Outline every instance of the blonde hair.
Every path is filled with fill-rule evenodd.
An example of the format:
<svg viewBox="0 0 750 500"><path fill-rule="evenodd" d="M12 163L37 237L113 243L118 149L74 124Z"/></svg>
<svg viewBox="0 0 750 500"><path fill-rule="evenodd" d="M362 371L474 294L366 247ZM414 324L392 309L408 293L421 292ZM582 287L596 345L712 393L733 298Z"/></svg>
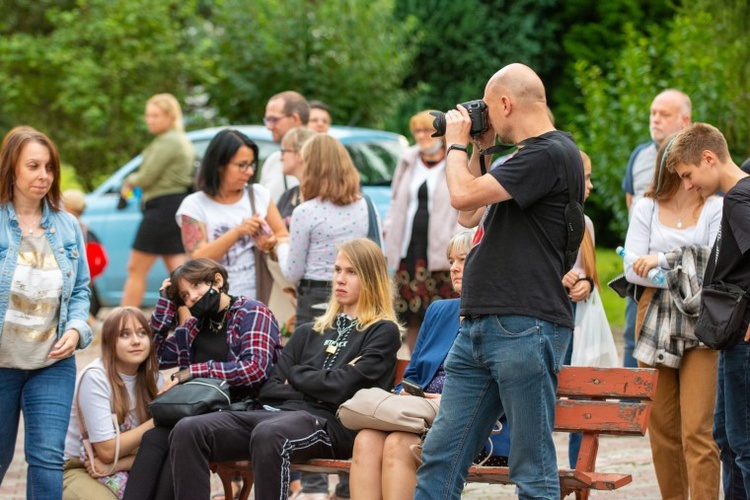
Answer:
<svg viewBox="0 0 750 500"><path fill-rule="evenodd" d="M598 289L601 289L601 285L599 279L596 267L596 257L595 248L592 236L587 226L585 227L584 234L579 250L581 254L582 258L585 275L590 278L592 278Z"/></svg>
<svg viewBox="0 0 750 500"><path fill-rule="evenodd" d="M700 165L703 151L708 150L714 153L722 163L731 159L725 136L715 127L709 124L696 122L679 132L672 141L666 154L667 158L663 161L670 172L675 172L675 166L680 164L689 165Z"/></svg>
<svg viewBox="0 0 750 500"><path fill-rule="evenodd" d="M379 320L389 320L399 325L393 304L394 292L392 282L388 274L386 261L381 248L377 244L366 238L360 238L343 243L338 246L338 251L347 258L356 272L360 285L360 292L357 304L358 317L356 324L357 330L361 331L366 329ZM343 309L332 292L325 314L315 319L313 330L322 333L333 326L337 316Z"/></svg>
<svg viewBox="0 0 750 500"><path fill-rule="evenodd" d="M316 132L306 127L294 127L287 132L282 138L281 143L282 149L285 146L289 146L294 152L300 152L307 141L316 134Z"/></svg>
<svg viewBox="0 0 750 500"><path fill-rule="evenodd" d="M360 176L348 152L339 141L327 134L317 133L307 140L303 146L301 152L305 166L303 178L300 187L300 192L306 201L319 197L322 201L330 201L336 205L348 205L358 200L360 196Z"/></svg>
<svg viewBox="0 0 750 500"><path fill-rule="evenodd" d="M152 104L168 114L173 119L172 126L169 128L180 131L183 131L183 121L181 108L179 102L172 94L166 93L161 93L153 96L147 101L146 105Z"/></svg>
<svg viewBox="0 0 750 500"><path fill-rule="evenodd" d="M450 260L451 253L455 253L459 255L468 253L471 247L474 234L474 230L465 230L454 235L450 240L447 246L446 253L446 257Z"/></svg>
<svg viewBox="0 0 750 500"><path fill-rule="evenodd" d="M62 192L62 200L63 204L68 211L78 216L82 215L86 206L85 195L80 189L68 189Z"/></svg>
<svg viewBox="0 0 750 500"><path fill-rule="evenodd" d="M429 113L436 110L429 110L429 109L420 112L412 116L409 121L409 126L413 136L414 134L414 130L420 128L428 128L434 130L433 123L435 117Z"/></svg>

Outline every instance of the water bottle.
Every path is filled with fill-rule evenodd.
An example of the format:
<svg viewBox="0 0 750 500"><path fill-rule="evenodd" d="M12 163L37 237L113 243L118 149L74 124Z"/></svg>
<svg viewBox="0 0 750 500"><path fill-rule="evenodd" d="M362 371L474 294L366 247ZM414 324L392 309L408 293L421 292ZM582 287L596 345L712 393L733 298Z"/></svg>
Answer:
<svg viewBox="0 0 750 500"><path fill-rule="evenodd" d="M666 271L657 266L649 271L647 276L654 285L661 286L666 283ZM639 256L631 252L625 250L623 246L618 246L616 250L617 254L622 257L626 268L630 266L637 260Z"/></svg>

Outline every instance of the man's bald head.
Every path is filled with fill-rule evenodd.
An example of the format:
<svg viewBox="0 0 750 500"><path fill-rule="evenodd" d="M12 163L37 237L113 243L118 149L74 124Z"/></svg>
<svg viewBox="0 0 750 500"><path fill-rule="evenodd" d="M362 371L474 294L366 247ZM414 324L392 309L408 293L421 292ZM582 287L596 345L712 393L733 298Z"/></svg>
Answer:
<svg viewBox="0 0 750 500"><path fill-rule="evenodd" d="M544 85L539 77L532 69L525 65L518 63L514 63L506 66L493 75L486 87L486 94L493 97L498 97L504 94L508 95L517 105L521 105L537 103L542 104L546 106L546 98Z"/></svg>
<svg viewBox="0 0 750 500"><path fill-rule="evenodd" d="M666 138L691 124L691 102L689 97L684 92L674 89L668 89L663 91L655 97L651 105L650 112L650 120L649 125L652 138L657 144L661 144Z"/></svg>
<svg viewBox="0 0 750 500"><path fill-rule="evenodd" d="M488 107L488 112L491 125L496 135L500 138L501 142L514 143L529 137L539 135L554 128L549 117L544 85L538 75L529 67L518 63L514 63L504 67L492 76L486 85L484 99Z"/></svg>

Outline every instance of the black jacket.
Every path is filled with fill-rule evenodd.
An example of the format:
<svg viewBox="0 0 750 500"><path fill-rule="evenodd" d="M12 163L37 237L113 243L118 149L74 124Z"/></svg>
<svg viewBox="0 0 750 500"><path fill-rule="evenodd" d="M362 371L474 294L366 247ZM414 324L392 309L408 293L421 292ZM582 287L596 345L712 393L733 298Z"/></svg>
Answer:
<svg viewBox="0 0 750 500"><path fill-rule="evenodd" d="M313 331L310 323L298 328L282 352L281 356L261 390L258 398L260 403L284 410L300 410L307 411L326 420L326 429L334 444L334 452L338 458L347 458L351 456L355 432L344 428L335 416L339 405L353 396L360 388L379 387L387 390L391 388L395 373L398 350L401 344L400 333L396 324L382 319L363 331L352 331L346 345L342 347L331 369L322 369L326 356L324 341L336 340L337 334L336 329L328 329L322 334ZM359 358L355 363L351 363L355 358Z"/></svg>

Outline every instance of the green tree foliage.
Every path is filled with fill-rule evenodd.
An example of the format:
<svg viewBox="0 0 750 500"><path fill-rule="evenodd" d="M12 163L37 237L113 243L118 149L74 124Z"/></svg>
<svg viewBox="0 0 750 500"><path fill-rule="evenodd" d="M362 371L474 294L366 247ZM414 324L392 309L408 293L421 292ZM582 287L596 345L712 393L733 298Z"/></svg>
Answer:
<svg viewBox="0 0 750 500"><path fill-rule="evenodd" d="M373 0L366 2L351 0L265 0L248 3L244 0L227 0L217 4L212 19L215 27L214 40L214 57L222 62L216 66L215 80L206 85L211 103L225 119L240 123L257 122L262 118L268 98L277 92L294 89L313 99L323 100L331 106L334 123L379 127L405 97L400 85L413 57L409 44L412 31L409 21L402 23L393 19L393 0Z"/></svg>
<svg viewBox="0 0 750 500"><path fill-rule="evenodd" d="M583 112L584 107L580 90L576 83L575 61L584 61L607 69L611 67L611 62L618 58L627 40L626 26L639 33L646 34L652 26L662 26L668 23L676 13L674 6L677 2L673 0L566 0L558 2L560 6L552 16L559 30L556 37L561 49L556 55L556 65L554 71L543 75L548 91L550 102L559 125L566 128Z"/></svg>
<svg viewBox="0 0 750 500"><path fill-rule="evenodd" d="M522 62L534 68L543 75L552 72L556 62L548 50L556 45L553 39L556 25L549 15L558 0L466 0L459 2L452 0L396 0L397 10L404 18L411 16L417 19L420 36L416 58L404 83L406 88L412 91L412 99L403 106L395 120L389 123L389 127L408 132L408 118L418 111L429 108L445 110L460 102L483 97L485 85L490 76L502 67L511 62Z"/></svg>
<svg viewBox="0 0 750 500"><path fill-rule="evenodd" d="M678 88L690 95L693 105L693 120L710 122L725 132L732 152L738 160L747 156L749 148L750 118L747 112L750 96L746 65L750 50L740 37L723 39L722 32L733 32L729 24L734 16L718 15L691 8L683 10L666 28L654 28L646 35L639 34L631 26L625 29L625 48L607 69L582 61L575 64L576 80L584 96L585 112L574 131L580 145L592 158L596 189L591 199L596 218L601 222L606 222L609 233L604 235L604 241L611 243L624 237L627 226L627 213L620 184L630 152L636 145L649 139L648 124L648 110L654 95L667 88Z"/></svg>
<svg viewBox="0 0 750 500"><path fill-rule="evenodd" d="M3 63L0 73L0 113L8 124L29 124L49 134L61 150L63 160L76 166L79 179L90 189L101 174L110 171L144 147L148 140L142 118L145 102L151 94L170 91L183 101L206 67L192 37L197 31L194 2L181 0L77 0L75 8L49 8L45 10L45 26L54 28L38 32L18 31L0 38L0 59Z"/></svg>

